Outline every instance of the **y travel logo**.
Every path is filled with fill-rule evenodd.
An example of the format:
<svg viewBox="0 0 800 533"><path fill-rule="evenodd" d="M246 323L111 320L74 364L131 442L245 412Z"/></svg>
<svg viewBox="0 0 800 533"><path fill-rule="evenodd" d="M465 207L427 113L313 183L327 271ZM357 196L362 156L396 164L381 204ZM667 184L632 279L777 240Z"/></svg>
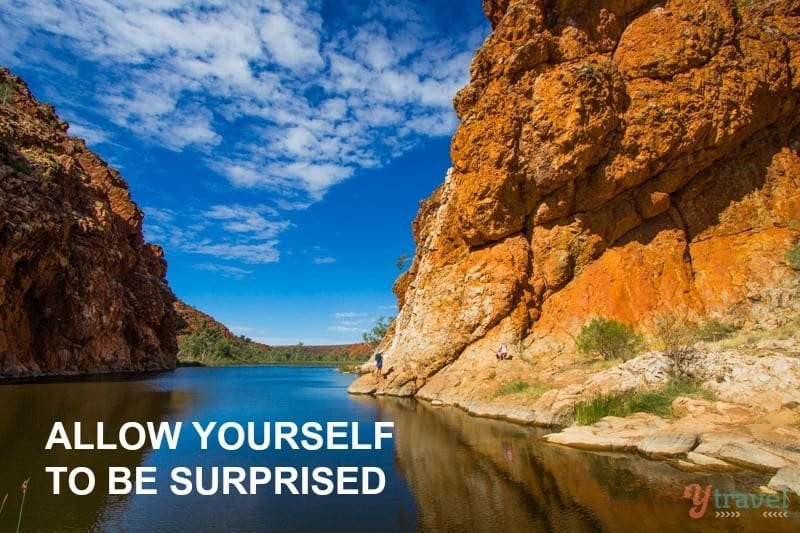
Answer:
<svg viewBox="0 0 800 533"><path fill-rule="evenodd" d="M685 487L683 497L689 500L692 505L689 511L689 516L694 519L701 519L709 510L709 504L714 505L714 518L739 518L743 512L760 512L764 518L787 518L789 514L789 502L786 490L780 492L767 494L757 493L722 492L711 485L702 486L696 483Z"/></svg>

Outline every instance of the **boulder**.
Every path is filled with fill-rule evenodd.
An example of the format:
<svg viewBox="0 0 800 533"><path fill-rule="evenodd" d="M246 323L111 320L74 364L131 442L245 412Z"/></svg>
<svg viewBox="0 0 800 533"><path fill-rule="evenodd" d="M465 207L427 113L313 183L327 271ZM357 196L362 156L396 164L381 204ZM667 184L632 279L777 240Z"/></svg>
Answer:
<svg viewBox="0 0 800 533"><path fill-rule="evenodd" d="M698 436L695 434L684 434L678 433L660 432L658 433L649 435L640 441L637 446L638 452L648 457L655 459L671 458L685 455L694 448L698 441Z"/></svg>
<svg viewBox="0 0 800 533"><path fill-rule="evenodd" d="M768 487L776 491L781 491L785 490L800 496L800 466L794 465L780 468L770 481Z"/></svg>

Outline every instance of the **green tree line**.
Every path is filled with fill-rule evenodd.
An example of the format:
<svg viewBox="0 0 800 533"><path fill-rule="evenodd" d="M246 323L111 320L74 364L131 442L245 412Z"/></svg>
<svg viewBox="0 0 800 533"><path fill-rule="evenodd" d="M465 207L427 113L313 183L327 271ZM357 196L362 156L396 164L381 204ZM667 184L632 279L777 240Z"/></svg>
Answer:
<svg viewBox="0 0 800 533"><path fill-rule="evenodd" d="M369 358L369 354L354 357L347 349L322 353L310 350L301 343L288 347L276 347L268 348L255 342L243 335L232 339L223 337L220 333L208 327L204 320L197 331L183 336L179 340L179 362L184 363L197 363L205 365L262 364L338 364L345 365L364 362Z"/></svg>

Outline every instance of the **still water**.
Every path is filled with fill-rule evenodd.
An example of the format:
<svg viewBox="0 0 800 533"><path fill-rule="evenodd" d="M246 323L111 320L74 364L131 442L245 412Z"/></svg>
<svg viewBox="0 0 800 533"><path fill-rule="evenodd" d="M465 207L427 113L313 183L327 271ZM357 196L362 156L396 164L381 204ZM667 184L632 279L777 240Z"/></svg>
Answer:
<svg viewBox="0 0 800 533"><path fill-rule="evenodd" d="M800 512L795 506L787 518L765 518L760 511L747 511L738 518L714 518L713 501L706 516L696 521L688 517L689 502L681 497L687 484L711 485L721 492L751 493L768 480L768 475L749 473L707 475L682 473L665 464L626 454L594 454L541 443L541 430L490 420L473 418L454 408L437 408L410 399L351 397L345 391L353 377L328 368L286 367L237 367L233 368L189 368L133 380L14 384L0 385L0 498L9 493L0 518L0 531L15 531L22 497L21 482L30 477L23 509L21 531L233 531L444 531L509 532L564 531L797 531L800 527ZM373 495L275 495L272 485L263 486L256 495L172 495L170 470L178 466L201 467L209 473L212 466L267 467L371 466L386 473L383 492ZM361 442L372 442L374 421L394 422L394 437L379 450L251 450L247 446L235 451L224 450L213 438L208 450L201 450L191 423L284 421L297 423L338 421L359 422ZM59 420L71 431L74 421L82 422L84 442L94 442L96 422L103 421L108 443L125 422L183 422L184 427L176 449L108 450L44 450L52 425ZM108 467L155 467L157 495L108 495ZM52 477L44 469L51 466L87 467L97 474L95 490L89 495L53 494Z"/></svg>

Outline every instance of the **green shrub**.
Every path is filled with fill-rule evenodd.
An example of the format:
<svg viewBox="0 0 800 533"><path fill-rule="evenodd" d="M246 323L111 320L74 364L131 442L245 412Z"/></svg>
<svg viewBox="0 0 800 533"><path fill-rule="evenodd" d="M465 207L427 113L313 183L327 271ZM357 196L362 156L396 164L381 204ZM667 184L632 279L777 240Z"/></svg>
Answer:
<svg viewBox="0 0 800 533"><path fill-rule="evenodd" d="M800 244L791 249L787 251L785 255L786 259L791 267L795 270L800 270Z"/></svg>
<svg viewBox="0 0 800 533"><path fill-rule="evenodd" d="M613 320L601 318L594 318L591 322L583 327L576 341L580 352L591 356L598 355L607 360L620 359L627 360L634 356L643 346L643 338L630 325Z"/></svg>
<svg viewBox="0 0 800 533"><path fill-rule="evenodd" d="M693 331L674 315L658 316L653 327L658 346L671 361L673 369L673 375L680 376L686 376L691 366L697 359L698 354L692 346L695 340Z"/></svg>
<svg viewBox="0 0 800 533"><path fill-rule="evenodd" d="M525 391L529 389L531 385L527 382L520 380L516 379L505 383L501 385L497 391L493 395L494 398L506 395L519 393Z"/></svg>
<svg viewBox="0 0 800 533"><path fill-rule="evenodd" d="M370 344L374 347L378 346L386 334L393 319L393 317L379 317L374 327L368 332L364 332L362 335L363 341Z"/></svg>
<svg viewBox="0 0 800 533"><path fill-rule="evenodd" d="M588 400L576 403L574 407L574 413L575 423L579 425L590 425L595 423L606 416L626 416L628 413L625 408L625 403L623 395L615 394L601 394L595 396Z"/></svg>
<svg viewBox="0 0 800 533"><path fill-rule="evenodd" d="M654 335L656 342L655 349L666 351L670 351L683 346L689 345L693 343L693 335L691 330L674 315L662 315L657 317L654 322Z"/></svg>
<svg viewBox="0 0 800 533"><path fill-rule="evenodd" d="M739 329L732 325L723 323L717 320L712 320L699 327L693 332L696 340L710 342L715 342L729 337L735 333Z"/></svg>
<svg viewBox="0 0 800 533"><path fill-rule="evenodd" d="M606 416L612 416L625 417L637 412L645 412L664 417L673 417L672 403L678 396L687 396L709 400L713 400L714 396L712 392L702 388L700 384L695 381L683 378L673 378L663 386L654 390L634 390L623 393L600 394L593 397L588 400L576 403L574 409L575 423L579 425L588 425L593 424Z"/></svg>
<svg viewBox="0 0 800 533"><path fill-rule="evenodd" d="M703 388L701 384L695 380L684 378L672 378L659 390L664 394L670 397L670 402L680 396L685 396L707 400L716 400L715 394L710 390Z"/></svg>

